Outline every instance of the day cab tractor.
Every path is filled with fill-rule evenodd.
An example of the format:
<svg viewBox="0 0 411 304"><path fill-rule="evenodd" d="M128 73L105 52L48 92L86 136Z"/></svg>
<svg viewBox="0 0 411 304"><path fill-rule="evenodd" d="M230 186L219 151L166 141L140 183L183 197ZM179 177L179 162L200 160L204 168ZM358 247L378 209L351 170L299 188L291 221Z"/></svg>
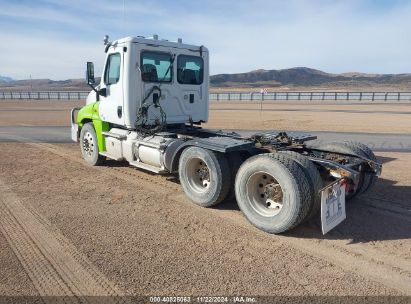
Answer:
<svg viewBox="0 0 411 304"><path fill-rule="evenodd" d="M131 166L160 174L177 174L184 192L193 203L203 207L211 207L220 203L229 196L235 197L239 207L251 223L261 230L275 234L287 231L310 219L320 218L324 234L345 219L345 201L368 191L374 184L381 171L381 167L372 151L364 144L350 141L334 142L317 146L308 146L306 142L317 138L312 135L269 131L257 133L251 136L243 136L235 132L215 131L203 128L201 124L208 121L209 111L209 52L206 47L182 43L181 38L174 42L162 39L155 35L149 39L141 36L124 38L111 42L105 37L106 59L100 83L96 85L93 63L87 62L87 82L92 88L84 107L71 110L71 136L74 141L79 141L82 154L86 162L93 166L103 164L106 158L127 161Z"/></svg>

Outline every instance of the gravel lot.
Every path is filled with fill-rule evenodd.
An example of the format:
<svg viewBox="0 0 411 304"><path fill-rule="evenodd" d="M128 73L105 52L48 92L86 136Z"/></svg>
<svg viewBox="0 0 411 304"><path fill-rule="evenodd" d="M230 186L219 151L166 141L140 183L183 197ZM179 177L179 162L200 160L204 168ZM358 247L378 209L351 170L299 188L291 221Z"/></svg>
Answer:
<svg viewBox="0 0 411 304"><path fill-rule="evenodd" d="M191 204L185 197L176 179L172 176L157 176L111 161L100 167L90 167L83 162L78 146L73 143L31 143L0 142L0 183L0 295L227 295L282 295L293 296L310 295L379 296L411 295L411 153L381 152L377 154L384 167L382 176L371 193L353 200L347 207L348 217L340 226L325 236L321 235L319 222L315 220L281 236L269 235L258 230L249 224L238 209L235 201L226 201L216 208L204 209ZM404 105L375 106L371 105L295 105L269 105L271 110L263 113L272 118L275 129L346 131L350 132L409 133L411 126L409 107ZM39 126L66 126L69 116L67 110L75 104L70 102L2 103L0 105L0 126L34 125ZM240 111L234 111L232 104L213 104L208 127L235 128L246 125L248 129L261 129L258 112L252 104L239 106ZM348 127L338 121L343 117ZM377 125L373 118L381 120Z"/></svg>

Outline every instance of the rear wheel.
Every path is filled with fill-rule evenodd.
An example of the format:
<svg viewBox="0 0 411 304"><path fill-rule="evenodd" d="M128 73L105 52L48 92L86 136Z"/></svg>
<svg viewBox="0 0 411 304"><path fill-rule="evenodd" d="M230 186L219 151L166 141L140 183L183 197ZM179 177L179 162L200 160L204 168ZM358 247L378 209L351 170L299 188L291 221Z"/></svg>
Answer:
<svg viewBox="0 0 411 304"><path fill-rule="evenodd" d="M377 161L376 157L370 148L363 144L358 142L350 141L342 141L340 142L333 142L329 143L316 147L320 149L338 153L344 153L362 156L371 160ZM356 190L352 191L347 194L347 199L351 199L357 195L365 192L371 188L374 184L377 178L373 172L367 172L367 171L363 173L363 177L360 181L358 186Z"/></svg>
<svg viewBox="0 0 411 304"><path fill-rule="evenodd" d="M230 169L232 181L233 181L234 181L238 171L241 165L245 160L245 157L238 152L234 152L227 155L228 162ZM232 182L230 186L228 197L229 200L234 200L235 198L235 187L234 182Z"/></svg>
<svg viewBox="0 0 411 304"><path fill-rule="evenodd" d="M97 136L92 123L86 123L82 128L80 134L80 144L81 150L83 157L86 161L88 163L94 166L98 165L104 162L105 159L104 156L99 155Z"/></svg>
<svg viewBox="0 0 411 304"><path fill-rule="evenodd" d="M293 160L289 158L280 156L275 156L268 154L262 154L250 158L243 163L237 173L235 184L236 196L239 207L251 223L261 230L271 233L281 233L293 228L302 222L306 217L310 208L311 200L309 185L307 178L299 165Z"/></svg>
<svg viewBox="0 0 411 304"><path fill-rule="evenodd" d="M179 161L179 176L182 187L189 199L196 204L205 207L213 206L224 200L228 194L231 182L231 176L229 166L227 160L224 155L205 149L197 147L190 147L183 151Z"/></svg>
<svg viewBox="0 0 411 304"><path fill-rule="evenodd" d="M293 151L281 151L277 153L291 158L297 162L303 169L308 177L311 188L313 202L308 214L307 220L314 218L319 212L321 207L321 196L320 191L323 186L323 182L319 172L317 168L312 161L311 161L305 156Z"/></svg>
<svg viewBox="0 0 411 304"><path fill-rule="evenodd" d="M375 155L371 149L366 145L362 143L351 141L344 141L345 145L361 150L365 156L367 158L377 163L377 159ZM363 193L367 191L373 187L377 179L377 176L372 172L365 172L364 179L364 186L361 193Z"/></svg>

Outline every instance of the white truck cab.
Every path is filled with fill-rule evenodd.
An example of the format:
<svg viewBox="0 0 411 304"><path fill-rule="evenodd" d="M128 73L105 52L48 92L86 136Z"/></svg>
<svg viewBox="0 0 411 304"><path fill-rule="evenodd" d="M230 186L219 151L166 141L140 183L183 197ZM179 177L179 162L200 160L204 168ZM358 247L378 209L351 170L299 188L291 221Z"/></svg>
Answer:
<svg viewBox="0 0 411 304"><path fill-rule="evenodd" d="M100 95L99 114L103 121L128 128L134 128L138 111L141 107L144 100L148 103L158 97L159 91L148 96L154 86L159 87L161 91L161 96L159 102L166 115L167 124L174 124L192 122L206 122L208 118L209 59L208 50L203 46L184 44L180 40L176 42L160 40L155 35L154 38L130 37L117 40L106 44L107 56L99 86ZM147 124L155 124L159 117L159 110L150 106L147 119ZM92 92L90 100L96 97L96 93Z"/></svg>

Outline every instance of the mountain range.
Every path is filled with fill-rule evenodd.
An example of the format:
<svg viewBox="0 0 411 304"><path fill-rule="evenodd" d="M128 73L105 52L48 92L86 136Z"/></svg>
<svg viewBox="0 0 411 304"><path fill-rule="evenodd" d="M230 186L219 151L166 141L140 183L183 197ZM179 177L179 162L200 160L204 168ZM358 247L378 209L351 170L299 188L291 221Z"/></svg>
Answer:
<svg viewBox="0 0 411 304"><path fill-rule="evenodd" d="M339 74L333 74L314 69L302 67L277 70L265 70L261 69L245 73L227 74L221 74L210 76L210 82L211 86L218 87L261 87L265 86L270 87L292 86L305 87L328 86L342 87L347 86L396 86L401 85L411 87L411 74L368 74L355 72Z"/></svg>
<svg viewBox="0 0 411 304"><path fill-rule="evenodd" d="M4 80L0 79L0 90L15 91L72 91L89 91L90 87L86 84L84 79L74 79L62 80L38 79L12 80ZM10 79L10 77L1 77L6 78Z"/></svg>
<svg viewBox="0 0 411 304"><path fill-rule="evenodd" d="M226 74L219 74L210 76L210 86L215 89L222 88L259 88L264 87L269 88L290 89L294 88L301 89L364 89L368 88L376 89L380 88L385 90L392 89L411 90L411 74L370 74L354 72L338 74L327 73L319 70L303 67L277 70L267 70L261 69L244 73ZM90 90L83 79L72 79L55 81L49 79L17 80L4 76L0 76L0 89L7 90L69 90Z"/></svg>
<svg viewBox="0 0 411 304"><path fill-rule="evenodd" d="M0 83L3 82L9 82L14 80L10 77L0 75Z"/></svg>

